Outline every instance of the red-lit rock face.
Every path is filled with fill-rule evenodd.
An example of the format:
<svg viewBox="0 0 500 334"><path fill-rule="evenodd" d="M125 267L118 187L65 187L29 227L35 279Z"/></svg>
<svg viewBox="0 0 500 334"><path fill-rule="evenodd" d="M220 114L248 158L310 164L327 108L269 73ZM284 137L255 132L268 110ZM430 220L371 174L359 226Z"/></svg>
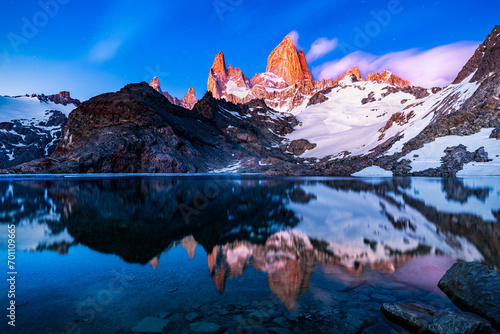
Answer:
<svg viewBox="0 0 500 334"><path fill-rule="evenodd" d="M307 75L311 77L305 61L305 57L303 58L303 62L300 61L299 56L291 38L288 35L271 53L268 59L266 72L274 74L284 79L288 85L292 85L306 78L303 69L303 65L307 71Z"/></svg>
<svg viewBox="0 0 500 334"><path fill-rule="evenodd" d="M297 52L291 37L285 37L281 43L272 51L268 58L266 72L256 74L250 81L240 69L226 66L223 52L218 53L209 72L207 90L217 99L224 99L236 104L249 102L254 99L263 99L269 107L283 111L289 111L307 102L310 98L321 90L335 86L341 80L347 77L351 78L353 82L358 81L363 81L359 70L356 66L345 72L338 79L328 79L317 81L313 80L303 49ZM381 83L388 83L403 88L410 85L410 83L387 71L380 73L370 74L366 81L371 80Z"/></svg>

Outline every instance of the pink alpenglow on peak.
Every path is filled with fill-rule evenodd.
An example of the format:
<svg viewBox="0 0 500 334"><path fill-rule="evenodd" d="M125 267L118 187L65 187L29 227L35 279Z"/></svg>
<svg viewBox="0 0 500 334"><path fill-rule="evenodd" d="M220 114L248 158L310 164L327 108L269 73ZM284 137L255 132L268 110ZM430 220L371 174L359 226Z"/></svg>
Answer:
<svg viewBox="0 0 500 334"><path fill-rule="evenodd" d="M151 80L150 85L150 86L161 94L163 94L163 93L161 89L159 80L156 76Z"/></svg>
<svg viewBox="0 0 500 334"><path fill-rule="evenodd" d="M266 72L275 74L279 77L283 78L288 85L292 85L307 78L310 79L312 78L306 63L304 53L302 52L301 60L291 37L287 36L271 53L268 59Z"/></svg>
<svg viewBox="0 0 500 334"><path fill-rule="evenodd" d="M405 80L386 70L381 73L378 72L373 74L369 73L366 79L366 81L375 81L379 83L387 83L403 88L411 85L409 81Z"/></svg>
<svg viewBox="0 0 500 334"><path fill-rule="evenodd" d="M192 110L197 101L197 100L193 87L190 87L187 94L181 99L180 104L183 107L187 109Z"/></svg>
<svg viewBox="0 0 500 334"><path fill-rule="evenodd" d="M241 70L231 66L227 68L223 52L218 53L209 72L207 90L217 99L224 99L235 104L248 102L254 99L263 99L267 106L279 111L289 112L299 107L304 109L310 98L320 91L334 86L347 76L350 82L364 81L357 66L346 71L337 79L331 78L318 81L313 80L304 51L298 51L291 36L286 36L282 41L270 54L267 61L266 72L256 74L250 81ZM370 74L366 81L372 81L391 84L402 88L410 85L409 82L387 71L379 73Z"/></svg>

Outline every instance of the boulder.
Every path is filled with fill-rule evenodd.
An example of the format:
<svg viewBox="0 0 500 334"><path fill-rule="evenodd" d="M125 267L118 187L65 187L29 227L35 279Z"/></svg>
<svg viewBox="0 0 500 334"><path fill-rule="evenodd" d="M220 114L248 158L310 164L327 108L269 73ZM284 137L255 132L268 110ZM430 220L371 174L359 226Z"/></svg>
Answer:
<svg viewBox="0 0 500 334"><path fill-rule="evenodd" d="M382 305L381 309L385 316L390 320L406 329L420 333L449 333L474 334L491 333L491 326L488 321L476 315L471 313L448 309L438 311L413 303L386 303Z"/></svg>
<svg viewBox="0 0 500 334"><path fill-rule="evenodd" d="M300 139L298 140L294 140L289 144L287 149L295 155L298 156L302 154L307 150L310 150L316 147L317 145L313 143L310 143L308 140L304 139Z"/></svg>
<svg viewBox="0 0 500 334"><path fill-rule="evenodd" d="M462 310L473 312L481 316L490 321L494 328L500 331L500 272L497 270L490 270L488 267L477 262L461 262L453 265L442 278L438 284L439 288Z"/></svg>

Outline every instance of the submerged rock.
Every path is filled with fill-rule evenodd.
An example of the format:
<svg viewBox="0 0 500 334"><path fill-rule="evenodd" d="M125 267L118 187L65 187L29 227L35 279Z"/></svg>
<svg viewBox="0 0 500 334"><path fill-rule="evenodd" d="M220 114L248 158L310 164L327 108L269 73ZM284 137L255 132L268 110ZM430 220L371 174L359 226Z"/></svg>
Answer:
<svg viewBox="0 0 500 334"><path fill-rule="evenodd" d="M321 310L314 311L301 314L299 318L301 330L316 332L341 333L357 333L363 324L363 321L356 316L343 309L328 307Z"/></svg>
<svg viewBox="0 0 500 334"><path fill-rule="evenodd" d="M458 311L449 309L438 311L412 303L386 303L382 305L381 310L388 319L401 326L407 329L416 330L420 333L451 333L474 334L491 333L491 325L484 319L472 313Z"/></svg>
<svg viewBox="0 0 500 334"><path fill-rule="evenodd" d="M488 267L477 262L461 262L453 265L442 278L438 284L439 287L460 309L473 312L489 320L495 329L500 329L500 272L497 270L490 270Z"/></svg>
<svg viewBox="0 0 500 334"><path fill-rule="evenodd" d="M218 331L221 327L222 326L217 325L217 324L209 322L196 322L192 324L191 323L190 327L193 332L198 333L214 333Z"/></svg>
<svg viewBox="0 0 500 334"><path fill-rule="evenodd" d="M186 320L190 322L191 322L201 317L198 313L192 312L188 314L183 318Z"/></svg>
<svg viewBox="0 0 500 334"><path fill-rule="evenodd" d="M132 327L132 332L141 333L162 333L164 327L165 327L169 324L170 320L161 319L156 317L147 317L139 322L133 329Z"/></svg>

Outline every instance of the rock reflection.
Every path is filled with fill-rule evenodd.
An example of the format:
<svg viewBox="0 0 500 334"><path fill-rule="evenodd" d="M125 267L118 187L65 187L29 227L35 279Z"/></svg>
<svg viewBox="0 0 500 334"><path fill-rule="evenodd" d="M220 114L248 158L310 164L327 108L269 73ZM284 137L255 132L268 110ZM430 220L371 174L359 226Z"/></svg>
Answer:
<svg viewBox="0 0 500 334"><path fill-rule="evenodd" d="M258 271L266 272L268 276L269 286L271 290L283 303L288 308L294 308L300 293L305 294L312 271L316 263L327 264L333 264L339 262L334 255L324 250L314 248L307 236L287 231L281 231L269 237L264 245L256 245L249 242L240 241L214 247L208 256L208 264L210 273L219 292L224 292L227 278L231 278L242 276L245 269L252 265Z"/></svg>
<svg viewBox="0 0 500 334"><path fill-rule="evenodd" d="M179 245L185 249L189 258L193 258L199 244L207 254L207 266L217 291L224 293L228 279L239 277L250 267L267 274L270 290L289 308L294 308L301 293L305 295L314 266L336 266L353 276L361 276L365 270L392 272L419 257L445 254L456 260L479 260L494 268L500 268L499 180L494 179L476 184L457 179L397 179L369 182L359 179L249 179L188 177L182 178L133 178L115 179L0 181L1 210L0 217L2 223L14 223L18 225L19 248L28 250L55 251L64 255L74 244L82 244L101 253L116 254L129 263L149 264L155 270L160 264L160 255Z"/></svg>

